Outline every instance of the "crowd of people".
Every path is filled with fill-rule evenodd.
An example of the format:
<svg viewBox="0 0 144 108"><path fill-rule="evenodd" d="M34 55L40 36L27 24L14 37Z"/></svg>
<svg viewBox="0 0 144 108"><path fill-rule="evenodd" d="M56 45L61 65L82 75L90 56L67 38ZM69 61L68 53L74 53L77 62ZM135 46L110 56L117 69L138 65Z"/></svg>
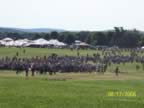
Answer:
<svg viewBox="0 0 144 108"><path fill-rule="evenodd" d="M102 50L101 53L103 54L97 53L96 53L92 55L91 56L87 54L86 56L81 56L79 52L77 56L70 56L66 55L64 56L58 56L57 54L53 54L50 56L38 57L38 56L30 58L21 58L17 57L18 55L14 57L9 57L1 58L0 61L0 69L3 70L12 70L16 71L16 74L21 73L19 72L25 71L26 75L27 77L31 71L32 76L39 73L40 74L45 74L49 73L50 75L55 74L57 73L55 72L61 72L61 73L65 72L69 73L70 72L99 72L103 73L107 71L108 66L109 66L112 64L119 64L123 63L123 64L127 63L131 63L136 62L144 64L144 56L138 54L144 52L140 51L131 50L129 54L121 54L122 50ZM116 67L115 71L116 75L118 75L119 69L119 67Z"/></svg>
<svg viewBox="0 0 144 108"><path fill-rule="evenodd" d="M36 72L37 73L44 74L49 73L50 75L55 74L57 73L55 72L94 72L96 71L101 72L105 72L106 70L106 65L102 64L100 64L88 63L92 60L88 59L86 61L86 57L81 57L67 56L63 56L51 55L53 56L45 57L47 56L41 57L34 57L27 59L29 58L19 58L15 57L11 58L8 57L0 59L0 69L7 70L15 70L17 74L22 71L25 71L27 77L30 71L32 72L32 76L34 76Z"/></svg>

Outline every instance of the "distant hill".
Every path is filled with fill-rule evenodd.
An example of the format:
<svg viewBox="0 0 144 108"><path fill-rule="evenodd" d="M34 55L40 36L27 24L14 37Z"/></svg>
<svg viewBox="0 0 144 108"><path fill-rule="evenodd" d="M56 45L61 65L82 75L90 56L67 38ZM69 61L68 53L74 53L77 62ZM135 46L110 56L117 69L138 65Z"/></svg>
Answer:
<svg viewBox="0 0 144 108"><path fill-rule="evenodd" d="M0 27L0 32L23 32L21 31L16 29L10 28L4 28Z"/></svg>
<svg viewBox="0 0 144 108"><path fill-rule="evenodd" d="M66 30L61 29L57 29L47 28L35 28L33 29L34 28L30 29L14 28L6 28L0 27L0 32L22 32L35 33L48 33L54 31L60 32L64 32Z"/></svg>

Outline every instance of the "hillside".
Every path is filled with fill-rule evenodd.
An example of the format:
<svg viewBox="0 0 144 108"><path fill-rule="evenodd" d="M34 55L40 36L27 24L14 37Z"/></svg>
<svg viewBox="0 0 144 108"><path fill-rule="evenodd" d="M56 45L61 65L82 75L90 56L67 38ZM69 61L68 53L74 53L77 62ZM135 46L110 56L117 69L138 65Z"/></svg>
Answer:
<svg viewBox="0 0 144 108"><path fill-rule="evenodd" d="M48 33L54 31L61 32L66 31L62 29L58 29L46 28L32 28L28 29L18 28L6 28L0 27L0 32L22 32L35 33Z"/></svg>

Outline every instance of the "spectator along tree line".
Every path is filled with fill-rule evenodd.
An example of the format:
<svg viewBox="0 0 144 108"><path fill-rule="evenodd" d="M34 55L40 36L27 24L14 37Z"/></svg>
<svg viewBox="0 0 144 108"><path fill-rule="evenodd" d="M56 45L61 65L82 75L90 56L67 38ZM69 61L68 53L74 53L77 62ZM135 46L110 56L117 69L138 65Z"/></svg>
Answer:
<svg viewBox="0 0 144 108"><path fill-rule="evenodd" d="M72 32L68 31L62 32L58 32L54 31L50 33L37 33L19 32L0 32L0 39L7 37L9 37L15 39L19 39L26 38L34 40L34 39L43 38L48 40L51 39L56 39L60 41L65 43L70 44L74 43L75 40L79 40L95 46L97 45L108 46L117 46L123 48L134 48L139 47L144 45L144 33L137 30L136 29L132 30L127 30L122 27L114 27L114 30L104 31L97 31L93 32L88 31Z"/></svg>

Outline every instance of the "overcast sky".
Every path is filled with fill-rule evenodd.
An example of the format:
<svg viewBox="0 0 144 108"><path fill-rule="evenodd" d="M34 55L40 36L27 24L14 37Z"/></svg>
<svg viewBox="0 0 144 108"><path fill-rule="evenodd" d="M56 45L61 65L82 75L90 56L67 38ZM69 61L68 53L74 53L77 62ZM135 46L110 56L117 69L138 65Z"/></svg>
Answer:
<svg viewBox="0 0 144 108"><path fill-rule="evenodd" d="M0 26L3 27L10 27L31 28L59 28L69 30L104 30L111 29L115 26L122 26L128 29L131 29L136 28L140 30L144 30L144 0L0 0Z"/></svg>

